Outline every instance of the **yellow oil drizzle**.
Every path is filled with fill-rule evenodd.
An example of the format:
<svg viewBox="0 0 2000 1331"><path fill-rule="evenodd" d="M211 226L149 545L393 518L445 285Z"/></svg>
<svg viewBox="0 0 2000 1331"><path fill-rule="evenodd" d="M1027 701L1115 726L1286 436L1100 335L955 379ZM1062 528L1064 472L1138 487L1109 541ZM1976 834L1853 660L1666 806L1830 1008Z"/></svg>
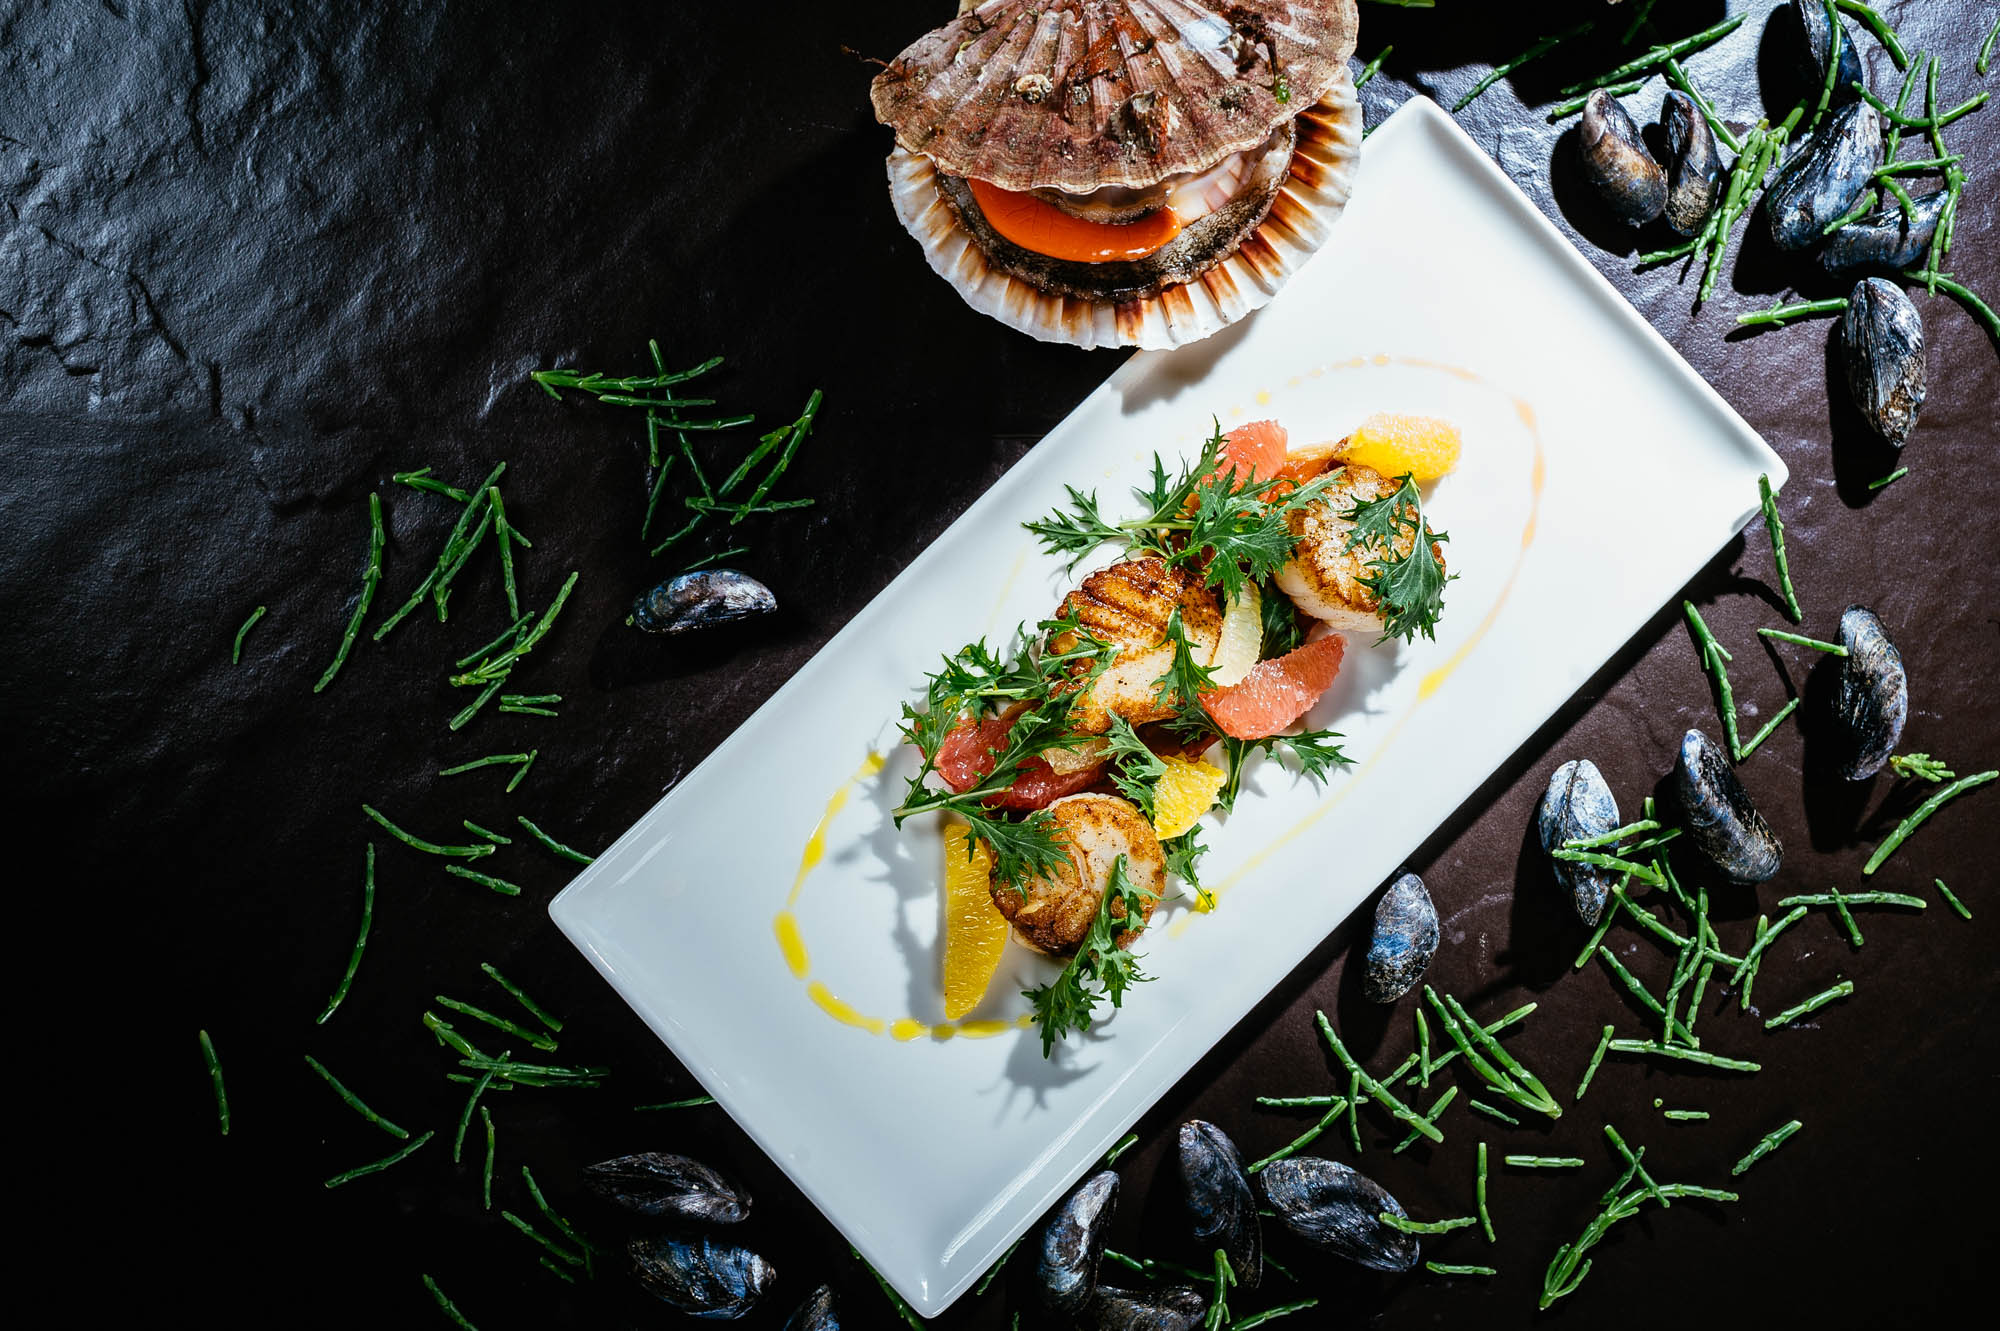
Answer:
<svg viewBox="0 0 2000 1331"><path fill-rule="evenodd" d="M855 787L881 771L886 761L883 755L870 752L860 767L832 796L802 851L800 866L785 904L788 909L795 906L807 877L824 857L826 832L830 824L848 802Z"/></svg>
<svg viewBox="0 0 2000 1331"><path fill-rule="evenodd" d="M956 1033L963 1038L974 1039L989 1038L1003 1034L1010 1030L1031 1028L1036 1022L1030 1014L1023 1014L1013 1021L995 1020L973 1020L959 1023Z"/></svg>
<svg viewBox="0 0 2000 1331"><path fill-rule="evenodd" d="M790 909L779 911L774 920L774 930L782 953L788 967L795 978L804 979L809 972L809 957L795 915Z"/></svg>
<svg viewBox="0 0 2000 1331"><path fill-rule="evenodd" d="M1443 665L1427 673L1419 684L1418 697L1419 703L1433 695L1471 653L1492 626L1510 596L1536 532L1540 504L1546 478L1546 463L1535 415L1531 406L1517 397L1514 402L1518 415L1530 433L1535 449L1530 478L1531 490L1530 513L1524 525L1519 550L1499 595L1473 632L1464 640Z"/></svg>
<svg viewBox="0 0 2000 1331"><path fill-rule="evenodd" d="M822 982L814 981L808 984L807 992L812 1001L839 1022L866 1030L872 1034L881 1035L885 1028L883 1019L863 1014L833 993Z"/></svg>

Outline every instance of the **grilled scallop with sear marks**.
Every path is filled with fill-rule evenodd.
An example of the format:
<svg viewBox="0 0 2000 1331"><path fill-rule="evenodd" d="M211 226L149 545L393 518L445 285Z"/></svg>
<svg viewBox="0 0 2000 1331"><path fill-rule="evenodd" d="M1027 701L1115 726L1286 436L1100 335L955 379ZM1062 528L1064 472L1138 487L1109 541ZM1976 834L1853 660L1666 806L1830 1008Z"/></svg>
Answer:
<svg viewBox="0 0 2000 1331"><path fill-rule="evenodd" d="M1142 929L1165 885L1164 853L1150 823L1136 806L1121 797L1099 794L1081 794L1061 798L1048 806L1059 836L1067 843L1068 861L1046 876L1028 881L1023 891L996 886L991 896L1024 944L1040 952L1058 955L1072 954L1089 932L1108 887L1116 860L1123 855L1128 881L1153 896L1146 901L1138 927L1123 934L1119 941L1123 947Z"/></svg>
<svg viewBox="0 0 2000 1331"><path fill-rule="evenodd" d="M1222 609L1214 593L1193 573L1168 566L1158 557L1122 561L1090 575L1063 602L1058 614L1076 614L1083 630L1118 647L1117 658L1076 702L1070 715L1075 732L1092 736L1108 731L1113 714L1135 725L1166 719L1176 714L1180 700L1172 694L1160 699L1156 681L1172 667L1175 645L1166 637L1170 616L1178 608L1183 632L1197 664L1208 664L1220 640ZM1078 635L1064 632L1051 639L1049 646L1060 653L1077 647Z"/></svg>

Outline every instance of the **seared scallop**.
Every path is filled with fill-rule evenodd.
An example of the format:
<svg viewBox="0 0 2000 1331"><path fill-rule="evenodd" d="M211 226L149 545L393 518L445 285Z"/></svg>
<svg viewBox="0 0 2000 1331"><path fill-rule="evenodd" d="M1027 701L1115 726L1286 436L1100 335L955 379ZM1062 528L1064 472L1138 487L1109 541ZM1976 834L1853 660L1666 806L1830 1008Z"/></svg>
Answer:
<svg viewBox="0 0 2000 1331"><path fill-rule="evenodd" d="M996 885L991 893L997 909L1012 923L1016 936L1033 950L1058 955L1072 954L1087 935L1107 891L1116 859L1124 856L1127 878L1133 885L1153 895L1141 910L1140 930L1165 887L1164 854L1152 826L1137 807L1121 797L1099 794L1078 794L1054 801L1048 808L1069 850L1069 861L1046 876L1029 882L1024 893ZM1119 941L1127 946L1137 929L1127 931ZM1114 915L1123 915L1122 904L1113 904Z"/></svg>
<svg viewBox="0 0 2000 1331"><path fill-rule="evenodd" d="M1354 526L1345 516L1359 502L1379 499L1394 493L1401 484L1364 465L1348 464L1323 498L1290 515L1290 525L1297 542L1291 560L1274 575L1274 580L1301 611L1345 632L1380 632L1383 624L1376 598L1362 585L1369 563L1381 554L1373 543L1346 549ZM1394 546L1398 556L1407 556L1414 547L1414 537L1406 531L1399 534ZM1442 550L1433 543L1433 551L1443 568Z"/></svg>
<svg viewBox="0 0 2000 1331"><path fill-rule="evenodd" d="M1172 695L1158 700L1156 682L1172 665L1175 645L1166 636L1170 614L1178 608L1183 631L1197 663L1208 664L1220 639L1222 612L1215 594L1193 573L1168 567L1158 557L1119 562L1090 575L1064 601L1058 614L1076 613L1084 630L1120 648L1114 662L1075 703L1071 715L1073 729L1079 734L1096 735L1107 731L1114 713L1135 725L1174 716L1179 700ZM1064 632L1051 640L1050 647L1059 653L1076 647L1077 635Z"/></svg>

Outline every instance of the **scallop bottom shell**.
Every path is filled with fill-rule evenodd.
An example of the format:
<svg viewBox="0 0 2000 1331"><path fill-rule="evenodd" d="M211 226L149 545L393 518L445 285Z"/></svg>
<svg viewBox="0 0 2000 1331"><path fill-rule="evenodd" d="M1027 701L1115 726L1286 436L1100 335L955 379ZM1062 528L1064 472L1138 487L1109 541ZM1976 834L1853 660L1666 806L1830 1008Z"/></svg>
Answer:
<svg viewBox="0 0 2000 1331"><path fill-rule="evenodd" d="M960 224L938 189L937 171L928 158L898 148L887 160L892 197L899 220L923 248L928 262L975 309L1037 339L1080 346L1167 349L1202 340L1268 303L1328 237L1350 194L1362 140L1363 118L1350 74L1343 70L1324 98L1297 118L1298 138L1290 168L1265 219L1236 250L1192 282L1135 300L1108 304L1049 294L993 266Z"/></svg>

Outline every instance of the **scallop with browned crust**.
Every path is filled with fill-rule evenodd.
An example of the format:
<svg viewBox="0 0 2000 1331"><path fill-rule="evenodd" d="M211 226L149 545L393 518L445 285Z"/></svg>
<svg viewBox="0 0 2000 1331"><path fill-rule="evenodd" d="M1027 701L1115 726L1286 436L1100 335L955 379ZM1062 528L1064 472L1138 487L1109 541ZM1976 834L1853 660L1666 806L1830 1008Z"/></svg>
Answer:
<svg viewBox="0 0 2000 1331"><path fill-rule="evenodd" d="M1016 936L1027 946L1043 953L1071 955L1088 934L1108 887L1115 861L1124 856L1128 881L1151 895L1141 911L1141 930L1165 884L1164 853L1150 823L1134 804L1115 795L1081 794L1060 799L1048 806L1059 836L1066 841L1070 858L1048 875L1028 882L1023 892L995 885L992 894L997 909L1012 923ZM1127 947L1139 929L1123 933L1119 945ZM1122 903L1114 903L1113 915L1123 916Z"/></svg>
<svg viewBox="0 0 2000 1331"><path fill-rule="evenodd" d="M1219 642L1222 612L1216 595L1193 574L1169 567L1157 557L1119 562L1092 574L1062 604L1059 615L1076 614L1083 630L1120 648L1112 664L1075 703L1071 715L1074 732L1089 735L1106 733L1114 713L1135 725L1169 718L1177 712L1179 701L1173 694L1159 699L1156 681L1172 667L1175 648L1166 636L1170 615L1178 608L1184 633L1197 664L1208 665ZM1059 653L1077 646L1077 635L1064 632L1051 639L1050 647Z"/></svg>
<svg viewBox="0 0 2000 1331"><path fill-rule="evenodd" d="M1402 483L1363 465L1348 464L1321 499L1290 515L1289 522L1296 541L1292 559L1274 575L1274 580L1301 611L1342 631L1381 633L1383 623L1377 599L1363 585L1369 563L1381 555L1373 543L1347 549L1354 525L1345 516L1360 502L1380 499L1394 493ZM1405 529L1395 540L1395 555L1406 558L1414 548L1414 537ZM1441 571L1444 565L1441 548L1432 543Z"/></svg>

